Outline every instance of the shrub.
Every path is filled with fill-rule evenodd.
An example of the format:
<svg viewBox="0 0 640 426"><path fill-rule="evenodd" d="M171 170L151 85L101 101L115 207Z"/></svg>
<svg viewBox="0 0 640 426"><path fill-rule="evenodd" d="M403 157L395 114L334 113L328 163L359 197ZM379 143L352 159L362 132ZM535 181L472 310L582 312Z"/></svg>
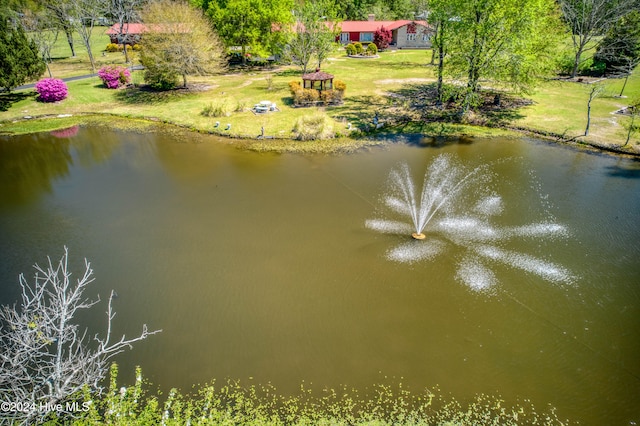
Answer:
<svg viewBox="0 0 640 426"><path fill-rule="evenodd" d="M373 41L377 48L381 50L386 49L392 41L392 32L383 26L375 31Z"/></svg>
<svg viewBox="0 0 640 426"><path fill-rule="evenodd" d="M346 53L351 56L356 55L356 50L355 46L351 43L345 46L345 48Z"/></svg>
<svg viewBox="0 0 640 426"><path fill-rule="evenodd" d="M98 75L108 89L115 89L123 85L125 85L131 82L131 75L129 70L125 67L113 65L109 65L101 68L98 72Z"/></svg>
<svg viewBox="0 0 640 426"><path fill-rule="evenodd" d="M356 42L355 44L354 42L355 51L356 49L356 54L360 55L364 53L364 49L362 43L358 42Z"/></svg>
<svg viewBox="0 0 640 426"><path fill-rule="evenodd" d="M302 89L302 87L300 83L298 81L294 80L289 82L289 88L292 94L293 94L297 91Z"/></svg>
<svg viewBox="0 0 640 426"><path fill-rule="evenodd" d="M558 72L563 75L570 75L573 70L575 57L573 52L568 51L561 55L557 61ZM581 61L578 67L578 75L588 75L593 64L593 58L588 58L585 60Z"/></svg>
<svg viewBox="0 0 640 426"><path fill-rule="evenodd" d="M151 88L158 90L169 90L175 88L178 83L178 76L176 71L167 67L150 62L145 63L144 79Z"/></svg>
<svg viewBox="0 0 640 426"><path fill-rule="evenodd" d="M121 46L117 44L113 43L108 43L105 49L108 52L117 52L121 50L122 50Z"/></svg>
<svg viewBox="0 0 640 426"><path fill-rule="evenodd" d="M323 114L315 114L317 115L304 116L298 119L293 129L295 139L300 140L315 140L320 139L320 140L333 138L335 134L333 127L333 121L327 116Z"/></svg>
<svg viewBox="0 0 640 426"><path fill-rule="evenodd" d="M334 100L334 91L332 90L325 90L320 93L320 100L326 105L332 103Z"/></svg>
<svg viewBox="0 0 640 426"><path fill-rule="evenodd" d="M44 102L55 102L60 101L66 98L68 94L68 89L66 84L62 80L53 78L46 78L41 80L36 83L35 88L39 95L37 100Z"/></svg>
<svg viewBox="0 0 640 426"><path fill-rule="evenodd" d="M342 96L346 90L346 83L340 80L334 80L333 85L333 89L336 91L342 92Z"/></svg>
<svg viewBox="0 0 640 426"><path fill-rule="evenodd" d="M136 51L140 51L142 48L143 47L139 44L134 44L132 47L133 50Z"/></svg>
<svg viewBox="0 0 640 426"><path fill-rule="evenodd" d="M294 100L297 105L310 103L317 102L320 98L318 91L314 89L300 89L295 91L294 96Z"/></svg>
<svg viewBox="0 0 640 426"><path fill-rule="evenodd" d="M366 54L367 52L367 55L375 55L378 53L378 49L376 45L377 44L371 43L367 46Z"/></svg>

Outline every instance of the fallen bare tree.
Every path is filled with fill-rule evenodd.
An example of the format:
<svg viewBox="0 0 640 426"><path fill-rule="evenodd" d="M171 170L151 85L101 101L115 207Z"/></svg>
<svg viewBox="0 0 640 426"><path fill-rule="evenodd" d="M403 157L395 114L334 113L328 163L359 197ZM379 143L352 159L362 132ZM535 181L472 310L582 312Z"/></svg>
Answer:
<svg viewBox="0 0 640 426"><path fill-rule="evenodd" d="M3 306L0 310L0 401L4 404L0 413L0 421L36 423L51 415L72 415L79 407L71 403L82 391L102 392L101 382L108 372L110 359L139 341L162 330L149 331L145 323L140 334L134 338L127 338L123 335L116 341L113 336L112 321L116 315L111 306L114 296L113 290L108 300L106 333L102 336L96 334L90 339L86 327L83 331L73 320L78 312L95 306L101 300L89 300L83 296L83 292L94 279L90 264L85 258L85 269L83 275L73 283L68 266L68 251L65 246L64 254L57 264L49 258L46 267L34 266L36 273L33 283L29 283L23 274L20 275L21 299L19 306Z"/></svg>

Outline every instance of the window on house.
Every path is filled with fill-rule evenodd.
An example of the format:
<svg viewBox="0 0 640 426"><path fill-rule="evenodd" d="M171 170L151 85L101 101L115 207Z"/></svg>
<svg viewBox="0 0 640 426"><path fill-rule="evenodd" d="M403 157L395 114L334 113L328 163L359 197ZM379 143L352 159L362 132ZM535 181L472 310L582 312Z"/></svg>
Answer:
<svg viewBox="0 0 640 426"><path fill-rule="evenodd" d="M414 33L408 33L407 36L407 41L415 41L416 39L416 34Z"/></svg>
<svg viewBox="0 0 640 426"><path fill-rule="evenodd" d="M362 32L364 33L360 33L360 41L363 42L372 42L373 40L373 33L366 33Z"/></svg>
<svg viewBox="0 0 640 426"><path fill-rule="evenodd" d="M428 42L429 40L429 35L427 34L423 34L422 39L424 42Z"/></svg>
<svg viewBox="0 0 640 426"><path fill-rule="evenodd" d="M346 43L350 41L349 33L347 32L342 32L340 36L340 41Z"/></svg>

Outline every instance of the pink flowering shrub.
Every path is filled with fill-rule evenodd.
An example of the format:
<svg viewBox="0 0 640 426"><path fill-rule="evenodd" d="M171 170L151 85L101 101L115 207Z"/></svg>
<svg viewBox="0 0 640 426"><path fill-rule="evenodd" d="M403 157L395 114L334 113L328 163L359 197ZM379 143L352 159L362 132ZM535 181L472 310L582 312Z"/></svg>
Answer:
<svg viewBox="0 0 640 426"><path fill-rule="evenodd" d="M46 78L41 80L36 83L35 88L39 95L38 100L45 102L55 102L60 101L66 98L68 94L68 89L66 84L62 80L53 78Z"/></svg>
<svg viewBox="0 0 640 426"><path fill-rule="evenodd" d="M113 65L109 65L101 68L98 72L98 77L102 80L106 87L111 89L115 89L123 85L128 84L131 80L131 76L130 72L127 68Z"/></svg>

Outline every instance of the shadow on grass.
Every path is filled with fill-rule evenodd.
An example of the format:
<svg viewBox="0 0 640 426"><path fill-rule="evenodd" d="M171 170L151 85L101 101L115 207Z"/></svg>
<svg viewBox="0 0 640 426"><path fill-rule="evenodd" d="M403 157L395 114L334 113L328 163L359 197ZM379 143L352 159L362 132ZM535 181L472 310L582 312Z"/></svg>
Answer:
<svg viewBox="0 0 640 426"><path fill-rule="evenodd" d="M155 90L147 86L139 86L141 87L129 88L122 90L118 90L115 96L118 101L129 104L148 104L150 105L167 103L183 99L195 93L187 88L179 88L163 91Z"/></svg>
<svg viewBox="0 0 640 426"><path fill-rule="evenodd" d="M280 100L281 104L285 106L293 107L294 105L294 100L292 96L287 96L285 97L281 97Z"/></svg>
<svg viewBox="0 0 640 426"><path fill-rule="evenodd" d="M478 94L478 106L462 115L462 102L464 98L464 88L446 85L444 89L447 94L441 105L437 101L437 87L435 82L427 84L413 84L405 85L398 89L388 92L390 101L398 108L417 120L428 123L439 122L478 125L490 127L502 127L524 117L520 112L520 108L531 104L531 101L508 93L490 90L482 91Z"/></svg>
<svg viewBox="0 0 640 426"><path fill-rule="evenodd" d="M26 91L28 92L10 93L6 93L0 94L0 111L7 111L13 104L25 99L37 96L36 92L32 91Z"/></svg>
<svg viewBox="0 0 640 426"><path fill-rule="evenodd" d="M369 131L377 111L379 115L387 105L385 102L381 102L381 98L378 96L372 96L364 95L362 96L358 96L348 97L348 107L341 106L336 108L338 111L338 117L354 124L362 130Z"/></svg>
<svg viewBox="0 0 640 426"><path fill-rule="evenodd" d="M297 69L288 69L286 70L279 71L273 74L276 76L285 77L296 77L301 78L302 74L301 70Z"/></svg>
<svg viewBox="0 0 640 426"><path fill-rule="evenodd" d="M428 65L427 63L419 64L421 63L416 64L415 62L401 61L394 61L387 59L382 59L375 62L375 66L378 68L383 67L392 69L396 69L403 70L415 68L427 67Z"/></svg>

